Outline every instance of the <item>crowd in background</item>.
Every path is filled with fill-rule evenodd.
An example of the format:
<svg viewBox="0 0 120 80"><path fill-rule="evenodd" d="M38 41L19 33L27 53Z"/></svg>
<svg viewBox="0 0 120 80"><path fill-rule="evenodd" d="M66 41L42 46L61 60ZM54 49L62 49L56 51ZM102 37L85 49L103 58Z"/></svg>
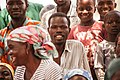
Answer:
<svg viewBox="0 0 120 80"><path fill-rule="evenodd" d="M0 80L58 80L120 80L120 70L120 17L119 4L119 0L76 0L76 4L70 0L53 0L57 5L50 4L43 6L42 4L29 2L28 0L6 0L6 7L0 11ZM96 17L96 11L98 14Z"/></svg>

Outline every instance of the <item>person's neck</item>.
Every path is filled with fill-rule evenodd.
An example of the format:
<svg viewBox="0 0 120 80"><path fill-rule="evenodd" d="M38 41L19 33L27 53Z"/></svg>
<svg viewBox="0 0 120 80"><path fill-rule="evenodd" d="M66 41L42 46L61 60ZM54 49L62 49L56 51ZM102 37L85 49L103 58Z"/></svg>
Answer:
<svg viewBox="0 0 120 80"><path fill-rule="evenodd" d="M100 20L98 21L104 21L104 16L100 16Z"/></svg>
<svg viewBox="0 0 120 80"><path fill-rule="evenodd" d="M65 43L63 44L54 44L58 52L59 56L60 58L63 52L65 47Z"/></svg>
<svg viewBox="0 0 120 80"><path fill-rule="evenodd" d="M93 20L85 21L81 21L80 24L82 26L92 26L94 24L95 20L91 19Z"/></svg>
<svg viewBox="0 0 120 80"><path fill-rule="evenodd" d="M106 38L105 39L110 42L115 42L115 39L117 35L114 35L108 34Z"/></svg>
<svg viewBox="0 0 120 80"><path fill-rule="evenodd" d="M29 62L24 66L26 66L25 79L26 80L30 80L30 79L33 75L37 69L41 62L41 59L36 58L36 56L30 55L33 57L28 56L28 58ZM32 67L31 65L32 63Z"/></svg>
<svg viewBox="0 0 120 80"><path fill-rule="evenodd" d="M24 23L26 19L26 17L18 19L12 19L11 22L13 27L16 28L23 26Z"/></svg>
<svg viewBox="0 0 120 80"><path fill-rule="evenodd" d="M61 6L57 6L57 12L62 12L66 14L67 14L70 9L71 2L69 3L68 3L65 5Z"/></svg>

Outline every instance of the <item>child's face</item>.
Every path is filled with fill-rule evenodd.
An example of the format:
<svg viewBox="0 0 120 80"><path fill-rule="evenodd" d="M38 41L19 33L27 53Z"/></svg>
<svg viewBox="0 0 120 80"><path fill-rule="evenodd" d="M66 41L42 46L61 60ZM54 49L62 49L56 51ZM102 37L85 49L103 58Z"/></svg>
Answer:
<svg viewBox="0 0 120 80"><path fill-rule="evenodd" d="M115 0L97 0L97 4L98 2L97 6L98 12L100 15L101 16L105 17L103 16L108 12L112 10L114 10L114 9L116 6Z"/></svg>
<svg viewBox="0 0 120 80"><path fill-rule="evenodd" d="M79 75L76 75L72 77L68 80L88 80L84 77Z"/></svg>
<svg viewBox="0 0 120 80"><path fill-rule="evenodd" d="M114 12L116 13L111 13L111 14L106 16L104 22L105 28L108 34L115 35L117 35L120 31L120 13Z"/></svg>
<svg viewBox="0 0 120 80"><path fill-rule="evenodd" d="M117 57L120 57L120 37L119 35L117 42L117 46L116 44L115 50Z"/></svg>
<svg viewBox="0 0 120 80"><path fill-rule="evenodd" d="M93 20L93 14L95 11L95 5L94 0L78 0L77 3L77 11L78 15L82 22L84 21L85 22L89 22L87 21Z"/></svg>

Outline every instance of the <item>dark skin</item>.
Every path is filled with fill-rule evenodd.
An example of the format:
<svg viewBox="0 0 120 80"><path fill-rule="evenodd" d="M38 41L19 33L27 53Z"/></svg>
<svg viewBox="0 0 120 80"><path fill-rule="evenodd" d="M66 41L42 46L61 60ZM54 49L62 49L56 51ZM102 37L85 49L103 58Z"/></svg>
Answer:
<svg viewBox="0 0 120 80"><path fill-rule="evenodd" d="M0 80L13 80L13 78L12 74L9 69L10 68L5 67L7 66L0 65Z"/></svg>
<svg viewBox="0 0 120 80"><path fill-rule="evenodd" d="M62 12L66 14L67 14L70 8L71 2L71 0L54 0L57 5L57 10L58 12Z"/></svg>
<svg viewBox="0 0 120 80"><path fill-rule="evenodd" d="M15 41L9 40L7 41L9 50L9 55L11 56L13 64L16 66L19 66L24 65L26 68L24 79L26 80L30 80L30 78L31 78L38 67L41 61L41 59L35 58L37 57L32 54L34 54L33 50L34 51L32 47L33 46L28 43L17 42ZM32 67L31 65L32 63ZM22 54L19 54L20 53Z"/></svg>
<svg viewBox="0 0 120 80"><path fill-rule="evenodd" d="M97 4L98 2L97 7L98 12L100 15L100 21L104 21L104 18L105 14L109 12L110 11L114 10L115 7L116 9L117 3L116 5L115 0L97 0Z"/></svg>
<svg viewBox="0 0 120 80"><path fill-rule="evenodd" d="M120 31L120 13L118 12L112 12L111 14L110 12L108 16L105 16L104 25L105 25L105 29L107 33L107 37L105 38L106 40L111 42L115 42L115 39L117 35Z"/></svg>
<svg viewBox="0 0 120 80"><path fill-rule="evenodd" d="M94 22L93 15L95 11L95 4L94 0L77 0L77 10L76 8L78 16L81 20L81 21L80 25L83 26L92 26L95 21Z"/></svg>
<svg viewBox="0 0 120 80"><path fill-rule="evenodd" d="M76 75L72 77L68 80L88 80L86 78L80 75Z"/></svg>
<svg viewBox="0 0 120 80"><path fill-rule="evenodd" d="M66 41L70 30L70 28L69 28L67 19L64 17L53 17L52 19L51 17L50 23L50 27L49 25L48 31L50 34L52 41L54 44L59 54L59 57L54 59L54 61L60 65L61 56L64 50Z"/></svg>
<svg viewBox="0 0 120 80"><path fill-rule="evenodd" d="M6 3L6 8L12 19L11 22L14 28L16 28L22 26L26 18L26 15L25 15L28 5L26 1L24 0L7 0Z"/></svg>

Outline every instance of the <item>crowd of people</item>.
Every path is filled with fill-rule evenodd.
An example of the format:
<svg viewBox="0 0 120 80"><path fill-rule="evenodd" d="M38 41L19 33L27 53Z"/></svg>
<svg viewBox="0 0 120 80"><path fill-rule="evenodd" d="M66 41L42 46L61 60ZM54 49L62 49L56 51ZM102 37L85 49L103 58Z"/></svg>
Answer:
<svg viewBox="0 0 120 80"><path fill-rule="evenodd" d="M76 0L76 5L70 0L53 0L57 4L55 5L50 4L46 6L36 3L28 2L28 0L6 0L6 8L0 11L0 69L0 80L120 80L120 70L120 12L115 9L118 4L113 0ZM93 17L96 10L98 11L100 18L99 20L95 20Z"/></svg>

